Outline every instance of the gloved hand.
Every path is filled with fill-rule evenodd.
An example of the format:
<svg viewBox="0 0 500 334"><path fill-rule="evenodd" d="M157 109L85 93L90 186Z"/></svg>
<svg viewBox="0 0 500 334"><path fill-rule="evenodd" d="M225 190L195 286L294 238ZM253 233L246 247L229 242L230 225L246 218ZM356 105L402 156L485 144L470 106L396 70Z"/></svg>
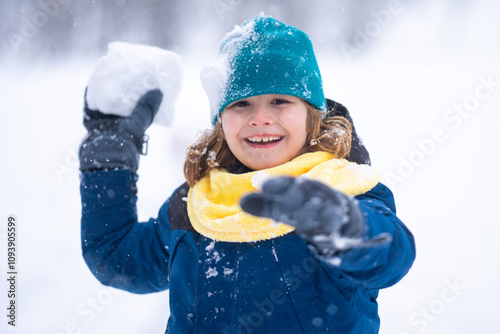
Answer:
<svg viewBox="0 0 500 334"><path fill-rule="evenodd" d="M83 141L80 147L79 153L80 161L80 170L84 172L96 170L120 168L128 168L134 173L137 171L139 162L139 154L147 154L147 137L144 133L152 122L154 117L157 112L163 97L162 93L158 88L147 92L140 98L130 116L126 117L122 117L108 114L104 114L97 110L93 110L89 109L85 98L83 123L88 131L88 135Z"/></svg>
<svg viewBox="0 0 500 334"><path fill-rule="evenodd" d="M330 256L350 248L363 245L362 237L366 227L364 216L356 200L317 181L301 178L277 177L266 181L262 187L262 192L253 193L241 198L240 205L243 211L256 216L271 218L278 222L282 222L295 227L296 233L309 243L318 254L324 256Z"/></svg>

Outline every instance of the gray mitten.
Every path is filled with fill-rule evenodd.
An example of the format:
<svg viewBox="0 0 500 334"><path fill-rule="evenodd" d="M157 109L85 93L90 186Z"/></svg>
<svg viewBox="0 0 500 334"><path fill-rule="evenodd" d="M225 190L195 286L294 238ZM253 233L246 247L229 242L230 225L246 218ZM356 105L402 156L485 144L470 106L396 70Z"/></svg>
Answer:
<svg viewBox="0 0 500 334"><path fill-rule="evenodd" d="M245 212L257 216L271 218L295 227L296 233L309 243L319 255L329 256L356 246L363 246L364 242L361 238L365 231L366 225L364 217L356 199L347 196L319 182L307 179L284 177L278 177L266 181L262 187L262 192L249 194L241 199L240 206Z"/></svg>
<svg viewBox="0 0 500 334"><path fill-rule="evenodd" d="M85 99L84 114L84 125L88 131L88 135L83 141L80 147L79 155L80 159L80 170L84 172L97 170L121 168L127 168L135 173L138 168L140 154L147 154L147 137L144 133L152 122L154 117L157 112L163 97L162 93L158 88L147 92L140 98L130 116L126 117L122 117L103 113L97 110L92 110L88 108L87 102Z"/></svg>

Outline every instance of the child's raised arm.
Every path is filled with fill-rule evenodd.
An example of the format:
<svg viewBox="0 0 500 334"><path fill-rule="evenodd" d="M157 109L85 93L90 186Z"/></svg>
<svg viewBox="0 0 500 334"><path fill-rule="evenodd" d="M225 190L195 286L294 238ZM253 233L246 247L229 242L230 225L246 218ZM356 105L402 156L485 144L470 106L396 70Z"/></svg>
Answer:
<svg viewBox="0 0 500 334"><path fill-rule="evenodd" d="M80 147L80 168L82 172L80 189L82 201L82 246L83 256L92 273L104 284L136 293L147 293L168 289L168 249L164 246L168 245L169 224L161 218L144 223L138 223L136 209L136 173L139 162L139 156L143 149L145 132L151 123L157 111L163 96L162 92L157 89L148 92L140 98L131 115L127 117L104 114L97 110L88 109L86 101L84 111L84 124L89 133Z"/></svg>

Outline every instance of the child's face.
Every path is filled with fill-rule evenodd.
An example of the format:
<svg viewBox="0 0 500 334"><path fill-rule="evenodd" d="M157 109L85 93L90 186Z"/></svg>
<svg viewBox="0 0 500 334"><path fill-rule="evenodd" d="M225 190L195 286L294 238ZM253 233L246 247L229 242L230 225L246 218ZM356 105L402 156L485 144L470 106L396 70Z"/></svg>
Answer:
<svg viewBox="0 0 500 334"><path fill-rule="evenodd" d="M258 170L277 166L287 162L296 157L304 146L307 134L306 128L307 110L306 102L292 95L259 95L234 102L224 109L221 114L222 127L229 148L238 160L251 169Z"/></svg>

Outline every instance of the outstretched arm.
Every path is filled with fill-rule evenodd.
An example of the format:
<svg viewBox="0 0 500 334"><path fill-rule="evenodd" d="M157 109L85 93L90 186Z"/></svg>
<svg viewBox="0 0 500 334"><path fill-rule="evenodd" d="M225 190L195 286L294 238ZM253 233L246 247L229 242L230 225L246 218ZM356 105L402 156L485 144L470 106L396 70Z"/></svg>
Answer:
<svg viewBox="0 0 500 334"><path fill-rule="evenodd" d="M341 269L354 282L366 288L382 288L394 284L407 273L415 257L415 251L413 237L396 216L392 194L385 186L379 184L369 192L356 198L349 197L317 181L282 177L266 180L261 192L248 195L242 199L240 204L243 210L253 215L267 217L294 226L296 233L305 240L316 255L322 260Z"/></svg>
<svg viewBox="0 0 500 334"><path fill-rule="evenodd" d="M366 223L366 238L384 234L391 236L390 242L380 244L374 247L367 247L353 248L338 256L340 262L339 266L349 278L366 288L374 288L378 289L388 287L395 284L407 274L413 263L416 255L415 242L412 234L396 215L393 193L385 186L379 183L375 188L364 194L356 197L358 204L364 215Z"/></svg>

